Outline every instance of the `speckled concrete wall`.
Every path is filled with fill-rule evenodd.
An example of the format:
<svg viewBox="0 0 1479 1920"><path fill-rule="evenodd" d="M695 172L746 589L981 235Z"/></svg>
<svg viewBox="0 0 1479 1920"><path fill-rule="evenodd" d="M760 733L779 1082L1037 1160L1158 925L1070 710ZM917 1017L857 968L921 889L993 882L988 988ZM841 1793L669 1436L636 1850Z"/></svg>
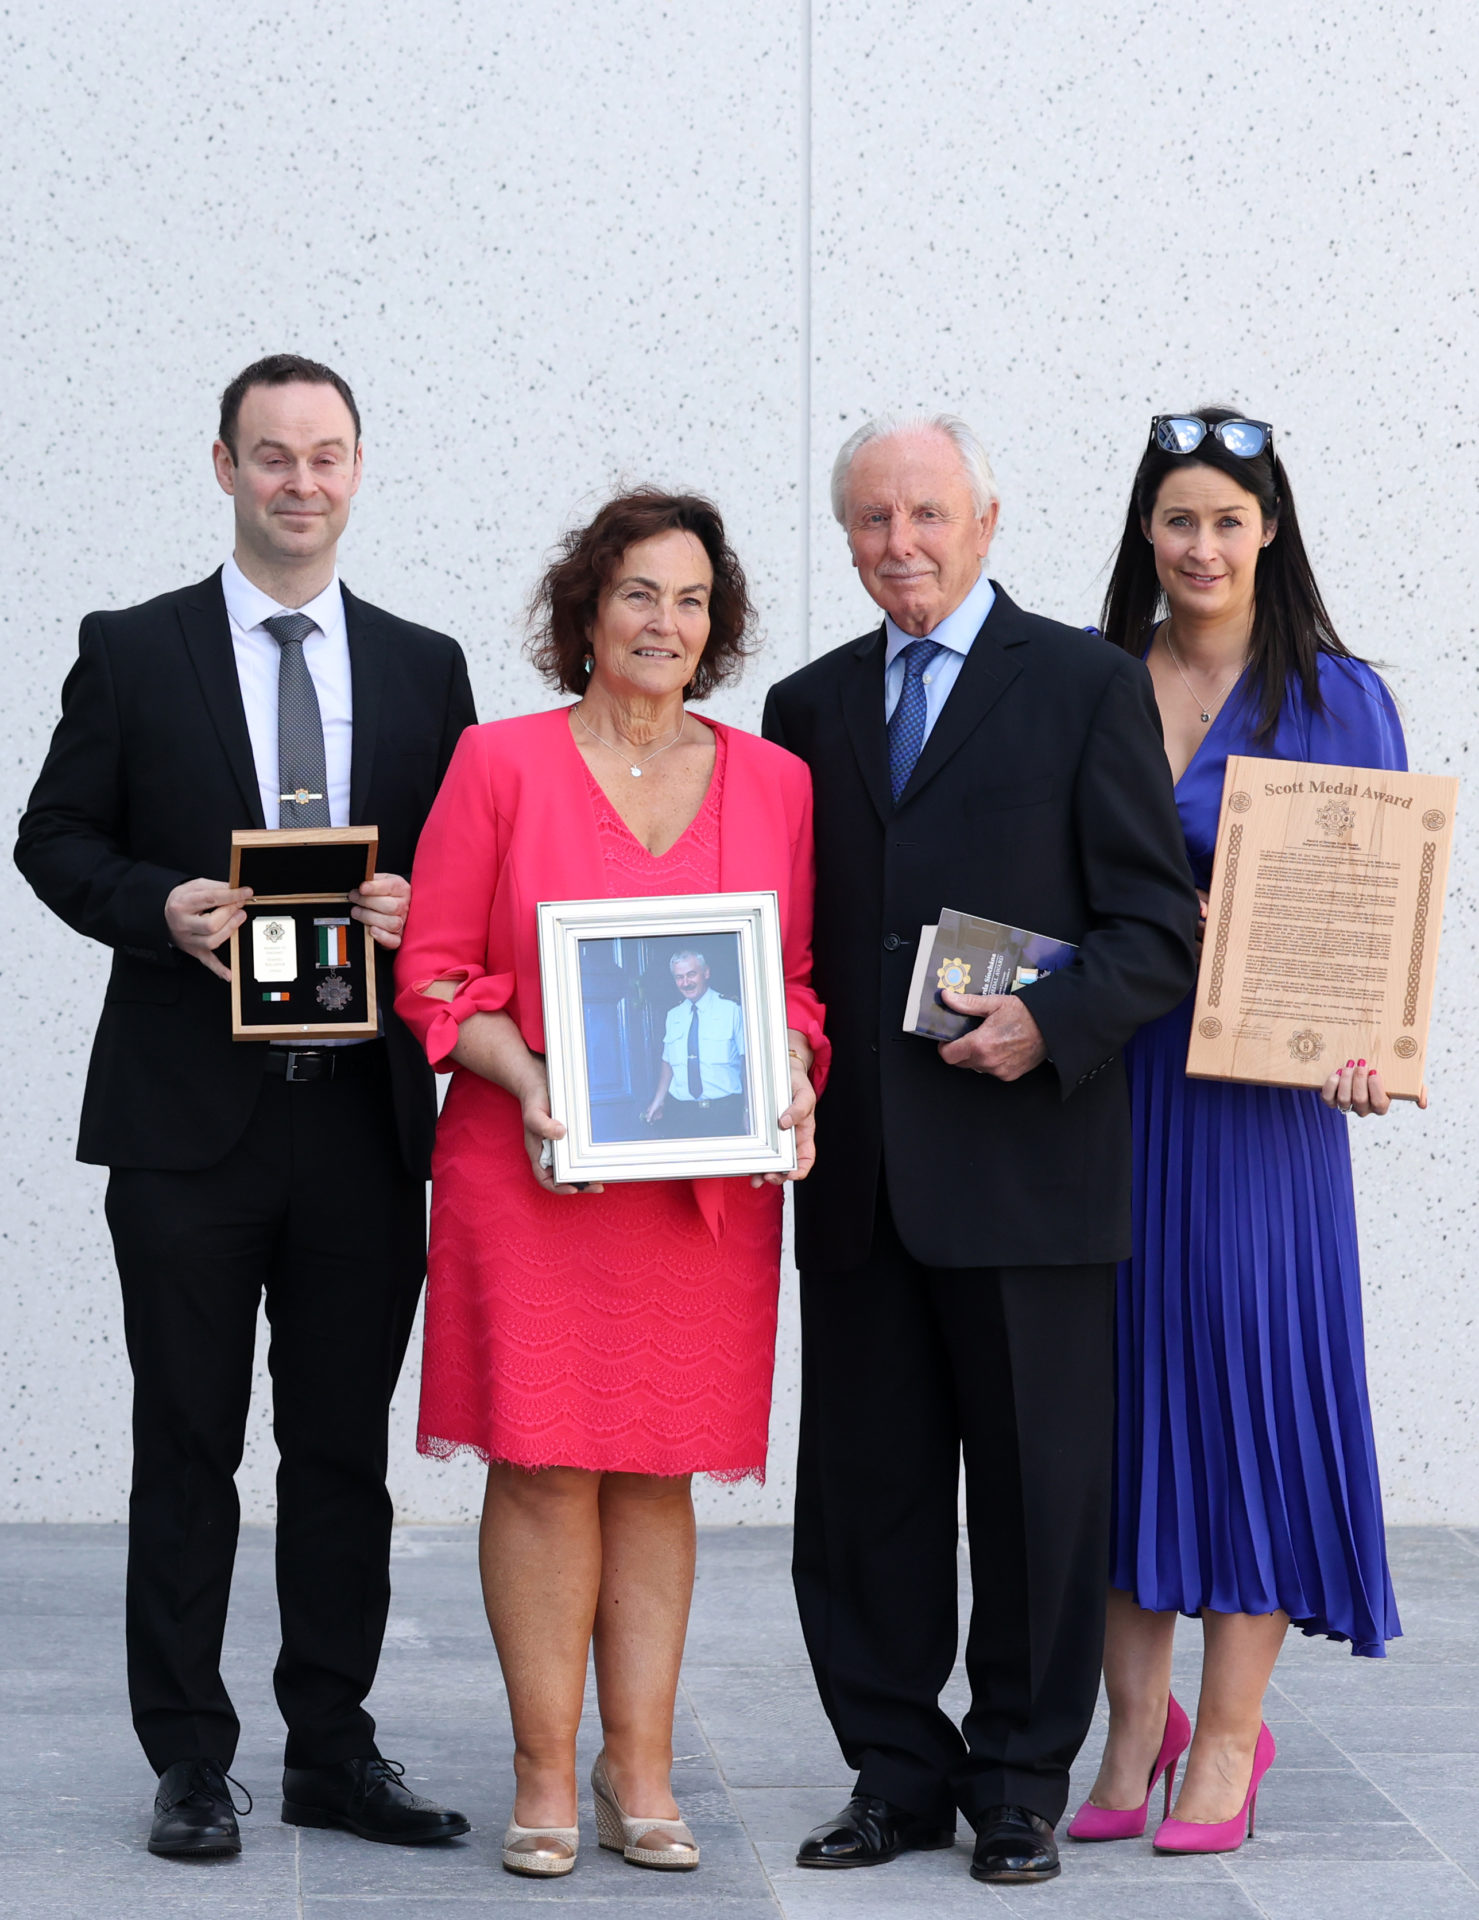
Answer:
<svg viewBox="0 0 1479 1920"><path fill-rule="evenodd" d="M1291 11L1266 0L1211 18L1177 8L789 0L766 7L426 2L414 9L22 3L0 18L7 82L0 176L9 215L0 298L8 393L0 451L6 680L3 806L14 817L42 756L80 615L201 576L221 559L230 516L208 473L213 394L245 360L288 344L347 372L365 411L367 469L343 563L359 592L464 640L484 717L523 710L544 698L519 656L520 610L550 541L619 477L702 485L721 500L763 606L768 650L720 713L753 724L766 680L869 623L824 494L835 444L878 406L948 404L976 420L993 445L1006 504L992 569L1024 603L1069 620L1092 619L1150 412L1227 396L1277 423L1322 582L1346 638L1390 669L1418 768L1465 773L1475 724L1473 255L1474 93L1468 11L1458 4ZM0 1511L22 1518L117 1518L126 1496L127 1384L97 1171L71 1161L76 1108L106 961L44 913L7 867L0 876L11 1042L5 1050ZM1474 1109L1462 1072L1479 1035L1472 999L1476 862L1470 835L1452 878L1431 1077L1435 1107L1365 1128L1358 1147L1374 1392L1392 1518L1477 1521ZM406 1517L457 1518L476 1508L478 1472L414 1457L414 1370L396 1414L395 1490ZM784 1518L795 1418L794 1302L787 1287L769 1486L706 1492L707 1518ZM249 1516L270 1513L270 1415L259 1393L242 1487Z"/></svg>

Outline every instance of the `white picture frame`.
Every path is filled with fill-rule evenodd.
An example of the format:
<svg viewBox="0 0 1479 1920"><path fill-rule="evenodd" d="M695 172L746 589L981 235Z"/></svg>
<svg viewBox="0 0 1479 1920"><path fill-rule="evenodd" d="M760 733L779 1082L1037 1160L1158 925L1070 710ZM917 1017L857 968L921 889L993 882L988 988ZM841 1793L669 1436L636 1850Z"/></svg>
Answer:
<svg viewBox="0 0 1479 1920"><path fill-rule="evenodd" d="M558 1184L723 1177L796 1170L795 1131L778 1126L791 1097L778 897L772 892L539 902L538 932L551 1113L567 1130L552 1146L552 1171ZM684 1004L711 992L718 1002L702 1030L696 1006L690 1016L696 1033L730 1029L694 1077L709 1100L694 1096L675 1038ZM667 1062L667 1092L654 1120L649 1114Z"/></svg>

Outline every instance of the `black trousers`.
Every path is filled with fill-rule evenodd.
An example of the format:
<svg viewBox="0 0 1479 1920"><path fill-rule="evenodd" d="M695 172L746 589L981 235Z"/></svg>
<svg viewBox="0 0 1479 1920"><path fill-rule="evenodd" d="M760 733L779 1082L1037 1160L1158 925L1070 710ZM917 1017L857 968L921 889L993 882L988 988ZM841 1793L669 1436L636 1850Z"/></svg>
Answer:
<svg viewBox="0 0 1479 1920"><path fill-rule="evenodd" d="M848 1273L802 1273L802 1404L793 1574L801 1620L823 1704L861 1792L881 1796L927 1820L953 1826L957 1807L974 1823L989 1806L1022 1804L1055 1824L1065 1809L1069 1768L1089 1728L1099 1682L1108 1565L1113 1405L1113 1266L929 1270L901 1247L882 1193L870 1260ZM966 1650L971 1705L959 1729L938 1704L958 1649L958 1485L963 1453L973 1600Z"/></svg>
<svg viewBox="0 0 1479 1920"><path fill-rule="evenodd" d="M134 1377L134 1444L126 1607L129 1688L135 1729L155 1769L195 1756L231 1764L240 1728L219 1669L239 1521L235 1474L243 1453L259 1299L265 1290L278 1469L276 1567L282 1641L273 1684L287 1727L286 1764L308 1766L374 1754L374 1723L362 1706L375 1675L388 1609L391 1502L385 1485L388 1407L408 1340L425 1267L425 1186L406 1172L397 1145L383 1044L368 1043L334 1080L293 1084L266 1076L248 1132L222 1162L201 1171L112 1170L106 1204L122 1286L126 1340Z"/></svg>

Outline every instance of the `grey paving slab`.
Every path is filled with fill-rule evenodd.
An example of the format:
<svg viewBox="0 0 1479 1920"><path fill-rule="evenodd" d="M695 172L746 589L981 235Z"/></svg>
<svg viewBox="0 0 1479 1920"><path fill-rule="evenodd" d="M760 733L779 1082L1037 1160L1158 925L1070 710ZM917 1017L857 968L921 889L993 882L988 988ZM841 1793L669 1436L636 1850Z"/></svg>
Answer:
<svg viewBox="0 0 1479 1920"><path fill-rule="evenodd" d="M1064 1882L1107 1886L1125 1881L1170 1887L1166 1872L1174 1870L1176 1886L1203 1882L1222 1884L1227 1876L1222 1860L1216 1856L1187 1856L1172 1862L1154 1853L1151 1839L1161 1811L1158 1804L1142 1838L1131 1841L1104 1843L1076 1843L1066 1839L1063 1825L1058 1828Z"/></svg>
<svg viewBox="0 0 1479 1920"><path fill-rule="evenodd" d="M212 1891L193 1900L163 1901L141 1893L134 1899L121 1890L102 1897L92 1890L78 1890L68 1884L56 1884L34 1894L21 1890L5 1905L7 1920L156 1920L193 1920L194 1915L207 1913L215 1920L282 1920L299 1912L295 1901L287 1906L279 1894L257 1897Z"/></svg>
<svg viewBox="0 0 1479 1920"><path fill-rule="evenodd" d="M694 1663L709 1666L752 1664L758 1659L771 1666L810 1672L805 1647L795 1610L788 1573L778 1573L774 1588L751 1595L744 1606L722 1607L711 1601L703 1606L696 1601L690 1621L687 1650Z"/></svg>
<svg viewBox="0 0 1479 1920"><path fill-rule="evenodd" d="M1379 1866L1351 1863L1304 1863L1238 1856L1230 1870L1268 1920L1479 1920L1479 1886L1455 1866L1446 1864L1384 1863Z"/></svg>
<svg viewBox="0 0 1479 1920"><path fill-rule="evenodd" d="M771 1882L785 1920L834 1920L834 1916L847 1916L847 1920L893 1920L893 1916L911 1916L1004 1915L1007 1910L996 1890L973 1881L969 1875L970 1853L962 1844L947 1852L905 1855L878 1868L845 1872L803 1870L777 1857L771 1866Z"/></svg>
<svg viewBox="0 0 1479 1920"><path fill-rule="evenodd" d="M1337 1820L1312 1828L1282 1828L1260 1821L1257 1836L1257 1859L1280 1861L1370 1863L1398 1861L1442 1865L1450 1857L1409 1822L1399 1819L1378 1824Z"/></svg>
<svg viewBox="0 0 1479 1920"><path fill-rule="evenodd" d="M546 1888L505 1875L481 1896L463 1895L449 1900L353 1897L319 1897L304 1900L301 1913L317 1920L485 1920L490 1913L511 1910L525 1915L542 1906L553 1913L572 1906L575 1912L617 1920L670 1920L675 1908L661 1896L625 1892L594 1894L581 1890L580 1869ZM737 1900L715 1896L689 1908L692 1914L714 1914L722 1920L779 1920L777 1904L768 1895Z"/></svg>
<svg viewBox="0 0 1479 1920"><path fill-rule="evenodd" d="M706 1530L677 1726L677 1793L705 1848L695 1876L647 1876L595 1847L588 1791L582 1801L586 1844L575 1875L549 1886L503 1873L498 1845L513 1795L507 1706L482 1611L472 1529L406 1529L396 1534L392 1623L373 1701L385 1749L406 1764L408 1782L467 1811L475 1830L465 1841L420 1851L369 1847L345 1835L284 1829L277 1820L282 1731L269 1686L276 1631L270 1534L244 1532L224 1663L244 1728L234 1771L258 1797L241 1861L199 1865L154 1861L144 1850L152 1780L128 1728L121 1623L123 1529L0 1527L0 1910L7 1920L303 1920L448 1920L555 1903L615 1919L947 1920L956 1913L1173 1920L1479 1920L1479 1531L1396 1530L1391 1550L1409 1637L1381 1664L1320 1641L1290 1640L1268 1707L1281 1755L1261 1794L1259 1836L1235 1856L1165 1861L1148 1841L1064 1849L1064 1876L1049 1887L1004 1891L971 1882L966 1829L955 1849L860 1874L810 1874L793 1866L798 1839L840 1806L852 1784L813 1691L789 1587L789 1536L781 1529ZM1178 1632L1174 1682L1184 1703L1195 1706L1201 1634L1189 1621ZM1073 1806L1091 1782L1105 1723L1102 1705L1073 1781ZM580 1741L582 1777L601 1738L591 1697ZM958 1711L966 1696L959 1669L945 1695Z"/></svg>
<svg viewBox="0 0 1479 1920"><path fill-rule="evenodd" d="M1479 1883L1479 1754L1354 1753L1352 1759L1377 1790L1390 1799L1394 1807L1450 1859L1464 1867Z"/></svg>
<svg viewBox="0 0 1479 1920"><path fill-rule="evenodd" d="M1469 1706L1413 1706L1399 1699L1379 1705L1352 1702L1321 1706L1310 1710L1324 1732L1345 1752L1380 1750L1391 1752L1462 1754L1479 1754L1479 1715Z"/></svg>
<svg viewBox="0 0 1479 1920"><path fill-rule="evenodd" d="M802 1675L796 1669L759 1666L711 1667L685 1662L683 1688L710 1741L722 1741L762 1728L778 1739L825 1745L835 1753L836 1743L807 1670Z"/></svg>
<svg viewBox="0 0 1479 1920"><path fill-rule="evenodd" d="M48 1920L56 1913L84 1915L87 1920L146 1920L146 1915L163 1915L165 1920L194 1920L195 1915L270 1915L280 1920L296 1912L296 1871L291 1837L283 1834L284 1845L261 1845L239 1859L213 1862L170 1862L155 1860L144 1851L142 1832L134 1844L105 1849L56 1848L6 1856L0 1869L0 1908L9 1920Z"/></svg>
<svg viewBox="0 0 1479 1920"><path fill-rule="evenodd" d="M787 1788L826 1787L840 1806L850 1793L854 1777L831 1740L800 1741L759 1732L730 1737L718 1743L726 1783L732 1787L778 1786Z"/></svg>
<svg viewBox="0 0 1479 1920"><path fill-rule="evenodd" d="M1185 1882L1178 1870L1181 1862L1163 1862L1163 1871L1141 1879L1127 1880L1108 1885L1094 1885L1070 1880L1068 1873L1045 1889L1003 1889L1002 1902L1012 1915L1071 1916L1073 1920L1144 1920L1147 1914L1178 1920L1254 1920L1261 1910L1247 1892L1224 1875L1215 1880Z"/></svg>
<svg viewBox="0 0 1479 1920"><path fill-rule="evenodd" d="M1275 1739L1277 1751L1276 1765L1281 1775L1307 1769L1322 1771L1347 1765L1336 1741L1311 1712L1276 1699L1266 1702L1265 1719Z"/></svg>
<svg viewBox="0 0 1479 1920"><path fill-rule="evenodd" d="M728 1781L729 1795L750 1840L767 1860L784 1864L795 1852L802 1838L816 1826L835 1815L848 1796L849 1786L779 1787L744 1787Z"/></svg>
<svg viewBox="0 0 1479 1920"><path fill-rule="evenodd" d="M1287 1769L1277 1761L1262 1783L1257 1805L1257 1837L1280 1836L1296 1832L1319 1832L1332 1825L1365 1826L1378 1830L1393 1826L1411 1829L1406 1815L1379 1786L1349 1765L1318 1769Z"/></svg>
<svg viewBox="0 0 1479 1920"><path fill-rule="evenodd" d="M1339 1659L1298 1665L1282 1660L1276 1673L1275 1694L1306 1711L1319 1721L1323 1709L1354 1704L1384 1712L1388 1704L1418 1707L1464 1706L1479 1713L1479 1662L1451 1659L1430 1662L1414 1657L1405 1644L1383 1661Z"/></svg>

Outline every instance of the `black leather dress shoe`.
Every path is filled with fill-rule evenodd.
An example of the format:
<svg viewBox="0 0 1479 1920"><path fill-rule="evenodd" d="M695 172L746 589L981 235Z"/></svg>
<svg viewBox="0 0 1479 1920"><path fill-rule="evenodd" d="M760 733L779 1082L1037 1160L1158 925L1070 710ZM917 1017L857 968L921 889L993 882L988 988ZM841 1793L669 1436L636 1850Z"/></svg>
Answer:
<svg viewBox="0 0 1479 1920"><path fill-rule="evenodd" d="M202 1857L240 1854L241 1845L236 1813L226 1775L219 1764L207 1758L175 1762L160 1776L147 1850L157 1855Z"/></svg>
<svg viewBox="0 0 1479 1920"><path fill-rule="evenodd" d="M1042 1817L1019 1805L987 1808L979 1824L971 1869L972 1878L985 1882L1034 1883L1058 1877L1061 1869L1053 1827Z"/></svg>
<svg viewBox="0 0 1479 1920"><path fill-rule="evenodd" d="M367 1840L394 1844L413 1845L444 1840L469 1833L471 1825L463 1815L409 1792L402 1784L403 1766L375 1757L354 1759L319 1768L284 1768L282 1816L283 1824L345 1830Z"/></svg>
<svg viewBox="0 0 1479 1920"><path fill-rule="evenodd" d="M803 1842L796 1857L798 1866L830 1869L871 1866L885 1863L907 1850L938 1850L954 1845L955 1829L931 1825L879 1797L856 1794L836 1818L813 1830Z"/></svg>

